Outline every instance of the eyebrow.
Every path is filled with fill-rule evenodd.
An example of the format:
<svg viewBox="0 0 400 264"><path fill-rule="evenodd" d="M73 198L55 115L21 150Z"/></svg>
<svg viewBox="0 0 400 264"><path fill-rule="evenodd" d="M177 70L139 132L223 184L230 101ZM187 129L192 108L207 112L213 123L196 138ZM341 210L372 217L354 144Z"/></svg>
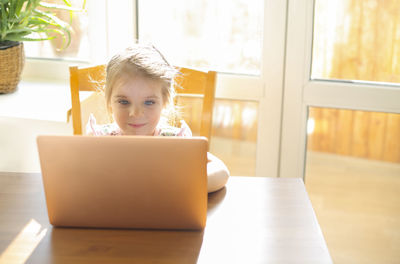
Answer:
<svg viewBox="0 0 400 264"><path fill-rule="evenodd" d="M160 99L160 97L156 95L149 95L151 96L147 96L144 98L149 99ZM123 95L115 95L112 97L119 98L128 98L127 96Z"/></svg>
<svg viewBox="0 0 400 264"><path fill-rule="evenodd" d="M160 99L160 97L156 95L153 95L145 97L147 99Z"/></svg>

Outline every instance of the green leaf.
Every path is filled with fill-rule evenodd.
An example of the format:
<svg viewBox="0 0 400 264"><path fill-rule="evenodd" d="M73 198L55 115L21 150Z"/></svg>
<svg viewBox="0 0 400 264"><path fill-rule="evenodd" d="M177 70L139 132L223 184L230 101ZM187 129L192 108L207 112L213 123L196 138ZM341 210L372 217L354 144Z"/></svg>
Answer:
<svg viewBox="0 0 400 264"><path fill-rule="evenodd" d="M69 6L72 6L72 4L70 0L63 0L64 3Z"/></svg>
<svg viewBox="0 0 400 264"><path fill-rule="evenodd" d="M0 41L4 39L7 34L6 32L7 24L7 18L6 12L4 6L1 6L1 8L0 12L1 16L0 35Z"/></svg>
<svg viewBox="0 0 400 264"><path fill-rule="evenodd" d="M39 17L47 21L48 24L56 27L62 29L66 33L72 30L71 26L67 23L60 19L54 15L50 13L37 10L36 9L34 13Z"/></svg>
<svg viewBox="0 0 400 264"><path fill-rule="evenodd" d="M19 16L21 12L23 5L25 1L23 0L18 0L16 1L15 14L17 16Z"/></svg>
<svg viewBox="0 0 400 264"><path fill-rule="evenodd" d="M17 35L11 35L7 37L8 40L15 41L21 41L19 42L26 41L41 41L54 39L54 37L38 38L33 38L25 37Z"/></svg>
<svg viewBox="0 0 400 264"><path fill-rule="evenodd" d="M13 18L15 14L15 1L14 4L10 4L8 11L8 16L9 18Z"/></svg>
<svg viewBox="0 0 400 264"><path fill-rule="evenodd" d="M83 9L76 8L69 6L54 4L45 2L41 2L40 5L40 6L51 9L64 10L70 11L79 12L83 11Z"/></svg>
<svg viewBox="0 0 400 264"><path fill-rule="evenodd" d="M32 33L33 31L31 29L23 28L18 29L17 27L17 29L13 29L9 31L8 31L11 36L11 34L15 34L17 33L21 35L27 35Z"/></svg>
<svg viewBox="0 0 400 264"><path fill-rule="evenodd" d="M72 7L71 0L63 0L65 4L55 4L44 2L41 0L0 0L0 41L8 40L15 41L36 41L52 39L58 36L63 37L63 47L69 45L71 41L71 33L72 29L68 22L62 20L50 11L59 10L67 10L71 15L75 12L86 11L82 9ZM46 37L31 37L31 33L36 33L46 35ZM84 0L83 8L85 6L86 0Z"/></svg>
<svg viewBox="0 0 400 264"><path fill-rule="evenodd" d="M52 20L47 17L39 16L31 16L29 19L29 24L37 25L54 26L58 26L58 24Z"/></svg>

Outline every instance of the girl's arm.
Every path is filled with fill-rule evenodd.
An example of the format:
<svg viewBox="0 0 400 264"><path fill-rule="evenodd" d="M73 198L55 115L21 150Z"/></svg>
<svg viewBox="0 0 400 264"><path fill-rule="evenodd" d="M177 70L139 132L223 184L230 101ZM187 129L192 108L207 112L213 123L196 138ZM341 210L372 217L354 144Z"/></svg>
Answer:
<svg viewBox="0 0 400 264"><path fill-rule="evenodd" d="M208 183L208 193L213 192L218 190L224 187L229 177L229 171L224 163L218 158L212 154L208 152L207 155L208 161L207 165Z"/></svg>

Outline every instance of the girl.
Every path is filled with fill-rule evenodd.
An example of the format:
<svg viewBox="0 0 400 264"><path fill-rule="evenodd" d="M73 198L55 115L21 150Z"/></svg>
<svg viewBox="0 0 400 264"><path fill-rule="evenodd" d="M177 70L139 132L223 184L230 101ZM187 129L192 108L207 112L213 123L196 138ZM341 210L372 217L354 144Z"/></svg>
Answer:
<svg viewBox="0 0 400 264"><path fill-rule="evenodd" d="M177 74L177 70L167 62L163 56L154 46L139 44L135 45L116 55L109 62L106 69L105 99L108 110L113 114L114 123L103 125L97 125L95 118L91 115L86 129L87 134L96 135L137 135L160 136L179 136L188 137L192 136L191 130L185 122L181 119L179 128L172 125L176 117L173 100L175 95L174 86L174 80ZM229 175L229 171L222 161L210 153L208 153L208 162L207 166L208 180L208 193L221 189L227 182Z"/></svg>

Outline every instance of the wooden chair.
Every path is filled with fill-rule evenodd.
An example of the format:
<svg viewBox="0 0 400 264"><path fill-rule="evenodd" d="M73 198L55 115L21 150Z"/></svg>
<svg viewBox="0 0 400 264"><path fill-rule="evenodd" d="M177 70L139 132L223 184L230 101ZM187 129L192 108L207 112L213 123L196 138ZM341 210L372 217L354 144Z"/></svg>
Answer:
<svg viewBox="0 0 400 264"><path fill-rule="evenodd" d="M187 68L179 68L182 75L177 77L175 90L176 90L178 96L186 96L184 95L197 96L202 97L202 109L200 123L200 136L207 137L210 143L212 125L213 111L215 99L216 79L216 71L211 71L205 72ZM186 119L185 121L189 123Z"/></svg>
<svg viewBox="0 0 400 264"><path fill-rule="evenodd" d="M68 119L71 115L72 117L73 135L82 135L82 115L81 106L80 91L91 91L93 92L98 91L98 88L104 86L105 82L105 69L106 65L98 65L92 67L78 68L77 66L73 66L69 67L70 75L71 108L67 113ZM85 122L88 120L84 120Z"/></svg>
<svg viewBox="0 0 400 264"><path fill-rule="evenodd" d="M216 71L211 71L205 72L187 68L180 68L181 75L176 78L176 91L179 97L187 95L194 96L198 96L202 97L202 110L200 124L200 136L207 137L210 142L212 124L213 110L215 98L216 78ZM79 91L96 91L99 86L104 86L105 80L105 65L92 66L94 67L79 68L75 66L69 68L70 72L70 83L72 107L69 113L72 115L73 131L74 135L82 135L82 129L81 101L79 97Z"/></svg>

